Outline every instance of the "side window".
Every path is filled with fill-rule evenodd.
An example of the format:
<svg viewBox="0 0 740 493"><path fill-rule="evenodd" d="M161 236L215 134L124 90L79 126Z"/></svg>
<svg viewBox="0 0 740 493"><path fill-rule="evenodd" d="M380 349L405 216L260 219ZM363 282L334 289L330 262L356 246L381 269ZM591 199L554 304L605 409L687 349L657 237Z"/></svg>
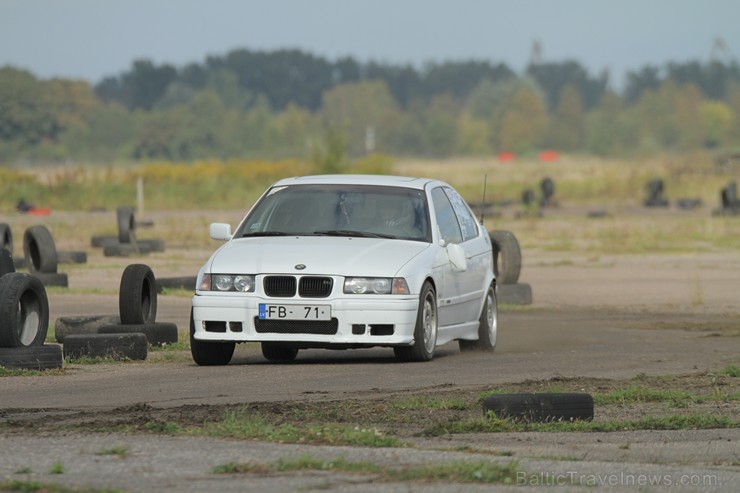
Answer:
<svg viewBox="0 0 740 493"><path fill-rule="evenodd" d="M445 187L444 191L447 195L454 210L462 230L463 241L467 241L478 236L478 226L475 218L470 211L463 198L453 189Z"/></svg>
<svg viewBox="0 0 740 493"><path fill-rule="evenodd" d="M462 243L462 234L452 205L442 188L435 188L431 193L435 211L436 221L439 227L442 238L449 243Z"/></svg>

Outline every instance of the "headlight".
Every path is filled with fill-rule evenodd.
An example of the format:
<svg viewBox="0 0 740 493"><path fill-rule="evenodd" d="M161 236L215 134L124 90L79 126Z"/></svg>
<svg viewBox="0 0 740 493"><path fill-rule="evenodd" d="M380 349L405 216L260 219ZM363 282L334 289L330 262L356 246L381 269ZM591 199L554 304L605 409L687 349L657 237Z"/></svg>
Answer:
<svg viewBox="0 0 740 493"><path fill-rule="evenodd" d="M409 294L407 283L404 278L367 278L355 277L345 279L343 292L346 294Z"/></svg>
<svg viewBox="0 0 740 493"><path fill-rule="evenodd" d="M229 274L204 274L200 285L200 289L206 291L219 291L226 292L230 291L247 292L254 292L255 280L255 275Z"/></svg>

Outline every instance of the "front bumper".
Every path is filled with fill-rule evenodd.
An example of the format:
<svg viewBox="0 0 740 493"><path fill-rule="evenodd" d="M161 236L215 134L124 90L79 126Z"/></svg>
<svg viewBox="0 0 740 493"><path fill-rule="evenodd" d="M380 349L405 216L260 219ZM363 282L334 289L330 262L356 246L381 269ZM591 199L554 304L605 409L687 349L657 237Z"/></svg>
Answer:
<svg viewBox="0 0 740 493"><path fill-rule="evenodd" d="M196 294L192 300L195 339L206 341L262 342L266 341L290 343L295 346L314 347L333 347L396 346L413 344L418 305L418 298L411 296L385 295L360 295L349 298L317 299L281 299L220 293L216 294ZM258 307L260 303L287 305L330 305L332 321L323 324L296 322L271 321L267 324L260 323L258 317ZM329 334L325 333L325 325L336 326L336 331Z"/></svg>

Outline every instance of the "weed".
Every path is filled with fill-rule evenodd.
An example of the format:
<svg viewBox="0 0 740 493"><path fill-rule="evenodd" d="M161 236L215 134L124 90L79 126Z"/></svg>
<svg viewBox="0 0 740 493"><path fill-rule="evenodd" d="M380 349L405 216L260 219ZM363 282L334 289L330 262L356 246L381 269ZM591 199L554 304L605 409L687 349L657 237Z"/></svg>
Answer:
<svg viewBox="0 0 740 493"><path fill-rule="evenodd" d="M49 470L49 474L55 474L57 475L64 474L64 467L62 463L61 462L57 462L53 464Z"/></svg>
<svg viewBox="0 0 740 493"><path fill-rule="evenodd" d="M112 447L100 450L97 455L112 455L120 457L124 457L128 456L129 452L128 446L117 445Z"/></svg>
<svg viewBox="0 0 740 493"><path fill-rule="evenodd" d="M730 364L729 364L723 368L720 373L731 377L740 377L740 367L736 365Z"/></svg>

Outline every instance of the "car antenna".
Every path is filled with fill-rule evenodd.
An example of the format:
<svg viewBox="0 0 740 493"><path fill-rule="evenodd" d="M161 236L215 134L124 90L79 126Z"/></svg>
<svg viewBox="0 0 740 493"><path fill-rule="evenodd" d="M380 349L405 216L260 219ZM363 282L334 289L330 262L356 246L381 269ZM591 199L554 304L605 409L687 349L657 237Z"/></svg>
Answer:
<svg viewBox="0 0 740 493"><path fill-rule="evenodd" d="M487 174L484 175L483 194L481 206L480 217L479 221L482 226L484 222L485 203L486 193L487 178Z"/></svg>

